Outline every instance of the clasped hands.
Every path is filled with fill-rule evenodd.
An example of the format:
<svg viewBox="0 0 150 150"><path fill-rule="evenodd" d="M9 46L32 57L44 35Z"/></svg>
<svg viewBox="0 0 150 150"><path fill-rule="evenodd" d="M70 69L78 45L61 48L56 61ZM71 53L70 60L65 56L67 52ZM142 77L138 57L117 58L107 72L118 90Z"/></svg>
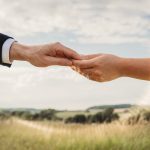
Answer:
<svg viewBox="0 0 150 150"><path fill-rule="evenodd" d="M20 60L27 61L33 65L39 67L45 67L53 65L69 66L74 70L91 80L97 81L100 82L109 81L117 78L121 76L121 68L120 70L119 65L121 62L121 58L113 55L107 54L101 54L85 55L81 55L76 52L73 50L65 46L60 43L47 44L43 45L28 46L20 44L16 42L14 42L11 48L10 53L10 59L11 61L16 60Z"/></svg>

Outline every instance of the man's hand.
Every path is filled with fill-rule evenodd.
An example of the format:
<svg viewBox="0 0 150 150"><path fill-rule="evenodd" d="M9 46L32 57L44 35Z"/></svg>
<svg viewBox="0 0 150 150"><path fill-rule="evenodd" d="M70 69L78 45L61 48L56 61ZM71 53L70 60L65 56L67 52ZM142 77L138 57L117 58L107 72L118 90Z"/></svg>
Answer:
<svg viewBox="0 0 150 150"><path fill-rule="evenodd" d="M76 53L76 52L71 49L67 47L66 47L58 42L57 43L49 44L34 46L27 46L20 44L16 42L14 42L11 48L10 53L10 61L17 60L21 60L30 62L33 65L39 67L45 67L53 65L70 66L72 65L72 59L80 60L80 55Z"/></svg>
<svg viewBox="0 0 150 150"><path fill-rule="evenodd" d="M73 63L73 70L77 71L78 72L88 78L95 81L102 82L109 81L118 78L122 76L122 69L120 65L121 65L121 58L113 55L107 54L93 54L95 55L90 55L82 56L82 60L74 60Z"/></svg>

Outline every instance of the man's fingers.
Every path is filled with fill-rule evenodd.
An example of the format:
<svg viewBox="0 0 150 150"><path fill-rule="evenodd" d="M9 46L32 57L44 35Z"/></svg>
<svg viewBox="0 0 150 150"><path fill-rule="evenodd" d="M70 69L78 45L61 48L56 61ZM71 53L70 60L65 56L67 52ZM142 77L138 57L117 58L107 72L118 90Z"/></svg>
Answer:
<svg viewBox="0 0 150 150"><path fill-rule="evenodd" d="M66 58L58 58L54 57L50 57L48 58L47 59L47 60L50 65L54 65L67 66L72 66L72 61Z"/></svg>
<svg viewBox="0 0 150 150"><path fill-rule="evenodd" d="M63 52L66 57L72 59L80 60L81 58L81 57L78 53L71 49L63 45L61 45L62 47Z"/></svg>
<svg viewBox="0 0 150 150"><path fill-rule="evenodd" d="M51 47L49 48L50 56L60 57L62 58L75 59L80 60L81 59L79 54L73 50L69 48L58 42L48 45Z"/></svg>
<svg viewBox="0 0 150 150"><path fill-rule="evenodd" d="M80 68L89 68L93 67L93 63L92 60L71 60L73 61L73 65Z"/></svg>
<svg viewBox="0 0 150 150"><path fill-rule="evenodd" d="M81 59L80 55L76 52L72 50L67 50L69 49L65 50L64 51L65 56L71 58L71 59L80 60Z"/></svg>
<svg viewBox="0 0 150 150"><path fill-rule="evenodd" d="M64 58L54 58L53 62L54 62L55 65L66 66L72 66L72 61L68 59Z"/></svg>
<svg viewBox="0 0 150 150"><path fill-rule="evenodd" d="M102 54L91 54L89 55L81 55L81 59L88 60L88 59L92 59L99 56L104 55Z"/></svg>

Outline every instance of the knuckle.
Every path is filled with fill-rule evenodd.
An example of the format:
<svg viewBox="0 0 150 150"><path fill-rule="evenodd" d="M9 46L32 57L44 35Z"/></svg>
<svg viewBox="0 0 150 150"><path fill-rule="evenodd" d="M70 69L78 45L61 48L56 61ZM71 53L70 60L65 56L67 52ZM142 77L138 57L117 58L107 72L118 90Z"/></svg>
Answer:
<svg viewBox="0 0 150 150"><path fill-rule="evenodd" d="M54 45L58 46L62 44L60 42L56 42L55 41Z"/></svg>
<svg viewBox="0 0 150 150"><path fill-rule="evenodd" d="M56 48L60 46L62 44L59 42L55 42L51 44L50 44L52 48Z"/></svg>

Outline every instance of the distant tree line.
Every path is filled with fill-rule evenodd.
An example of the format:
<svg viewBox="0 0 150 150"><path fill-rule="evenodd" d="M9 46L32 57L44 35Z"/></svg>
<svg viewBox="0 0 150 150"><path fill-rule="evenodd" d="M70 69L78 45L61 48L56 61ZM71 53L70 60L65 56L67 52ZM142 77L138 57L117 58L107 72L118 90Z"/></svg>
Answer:
<svg viewBox="0 0 150 150"><path fill-rule="evenodd" d="M115 120L118 120L119 119L119 115L116 113L114 113L114 109L112 108L107 108L107 109L101 112L95 113L97 114L89 115L87 116L83 114L79 114L72 117L68 117L65 121L65 123L83 123L81 124L88 123L102 123L107 122L105 123L110 123Z"/></svg>
<svg viewBox="0 0 150 150"><path fill-rule="evenodd" d="M66 123L80 123L84 124L89 123L111 123L111 122L119 119L119 115L118 114L114 112L114 108L108 108L104 110L96 113L97 114L84 115L86 114L78 114L71 117L69 117L65 119L58 117L57 114L60 111L53 109L48 109L37 111L29 111L21 110L17 111L13 110L13 111L6 110L0 111L0 120L3 120L8 119L12 117L17 117L22 119L31 120L37 120L41 121L45 120L52 121L63 121ZM150 110L146 110L144 109L139 112L131 116L125 120L128 124L132 125L140 123L149 123L150 121Z"/></svg>
<svg viewBox="0 0 150 150"><path fill-rule="evenodd" d="M116 105L108 105L94 106L89 108L86 110L90 110L95 109L93 110L98 109L105 109L109 108L118 109L130 108L136 105L126 104L118 104Z"/></svg>
<svg viewBox="0 0 150 150"><path fill-rule="evenodd" d="M47 110L42 110L38 112L22 111L6 111L0 112L0 119L7 119L11 117L17 117L22 119L31 120L45 120L52 121L50 120L57 121L62 121L63 119L64 118L60 118L56 115L58 111L53 109L45 109ZM87 116L83 114L78 114L72 117L69 117L63 121L66 123L83 123L81 124L90 123L105 123L103 122L109 123L115 120L119 119L119 117L117 113L114 113L114 109L112 108L108 108L103 111L92 115L91 114Z"/></svg>
<svg viewBox="0 0 150 150"><path fill-rule="evenodd" d="M47 110L43 110L37 113L32 113L28 111L9 111L1 112L0 114L0 118L2 119L6 118L6 119L10 117L17 117L28 120L61 120L61 118L57 117L56 114L57 111L53 109L45 109Z"/></svg>

